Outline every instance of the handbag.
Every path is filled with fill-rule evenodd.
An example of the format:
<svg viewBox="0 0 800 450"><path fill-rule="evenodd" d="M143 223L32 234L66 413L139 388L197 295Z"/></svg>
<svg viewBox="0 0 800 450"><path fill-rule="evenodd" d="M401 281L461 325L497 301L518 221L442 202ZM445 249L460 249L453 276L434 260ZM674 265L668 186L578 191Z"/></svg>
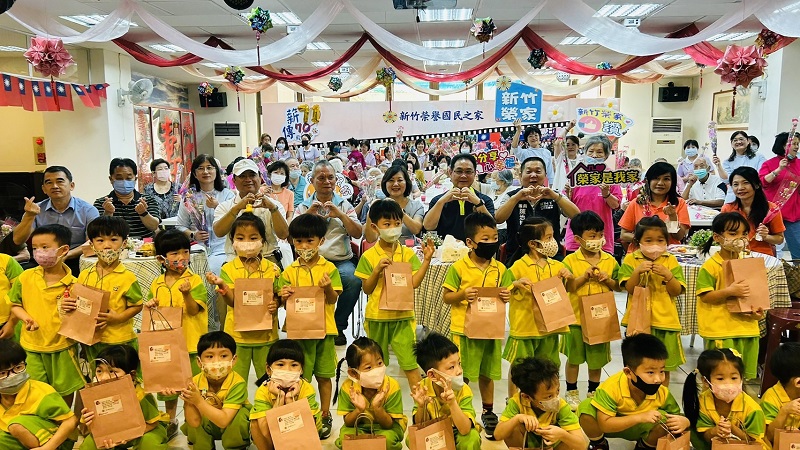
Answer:
<svg viewBox="0 0 800 450"><path fill-rule="evenodd" d="M88 384L80 392L80 396L83 403L88 410L94 412L94 418L88 428L96 443L100 445L106 440L114 442L129 441L142 437L146 429L146 424L130 373L120 377Z"/></svg>
<svg viewBox="0 0 800 450"><path fill-rule="evenodd" d="M428 416L428 420L408 426L408 446L410 450L426 450L430 449L445 450L456 450L452 420L449 416L445 417L438 417L435 419L430 419L428 410L426 405L424 416Z"/></svg>
<svg viewBox="0 0 800 450"><path fill-rule="evenodd" d="M342 450L384 450L386 447L386 437L382 435L378 435L374 434L374 421L366 415L362 413L357 417L354 425L355 431L355 435L344 435L342 441ZM370 430L370 434L359 434L359 429L358 424L362 419L369 421Z"/></svg>

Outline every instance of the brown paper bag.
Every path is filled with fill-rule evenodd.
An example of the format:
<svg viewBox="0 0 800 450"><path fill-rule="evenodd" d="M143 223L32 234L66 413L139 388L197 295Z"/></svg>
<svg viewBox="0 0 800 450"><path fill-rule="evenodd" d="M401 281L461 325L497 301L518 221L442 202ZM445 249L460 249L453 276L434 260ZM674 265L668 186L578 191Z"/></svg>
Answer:
<svg viewBox="0 0 800 450"><path fill-rule="evenodd" d="M142 331L152 331L167 330L173 328L180 328L182 325L183 309L178 307L159 307L155 309L144 307L142 311Z"/></svg>
<svg viewBox="0 0 800 450"><path fill-rule="evenodd" d="M506 313L506 303L499 299L499 293L505 288L491 287L479 287L476 299L468 304L464 327L464 332L467 337L471 339L504 339L505 335Z"/></svg>
<svg viewBox="0 0 800 450"><path fill-rule="evenodd" d="M774 435L773 450L793 450L800 449L800 430L776 429Z"/></svg>
<svg viewBox="0 0 800 450"><path fill-rule="evenodd" d="M666 436L658 438L656 450L690 450L690 432L686 432L677 436L670 433Z"/></svg>
<svg viewBox="0 0 800 450"><path fill-rule="evenodd" d="M145 390L149 393L158 392L168 389L180 390L186 388L192 377L192 373L186 341L181 328L174 328L165 330L153 331L144 331L139 334L139 354Z"/></svg>
<svg viewBox="0 0 800 450"><path fill-rule="evenodd" d="M715 436L711 441L711 450L763 450L763 446L759 443L753 440L748 442L732 438L730 439L721 439Z"/></svg>
<svg viewBox="0 0 800 450"><path fill-rule="evenodd" d="M649 287L636 286L630 300L631 303L628 316L626 336L632 336L640 333L647 334L651 334L651 303Z"/></svg>
<svg viewBox="0 0 800 450"><path fill-rule="evenodd" d="M414 311L414 297L413 276L410 262L393 262L384 269L384 288L382 291L379 303L379 310L406 311Z"/></svg>
<svg viewBox="0 0 800 450"><path fill-rule="evenodd" d="M724 280L728 286L740 280L746 280L750 288L750 295L747 297L741 297L727 300L728 311L738 313L748 313L757 310L759 307L765 311L770 309L770 296L766 266L763 258L752 257L740 259L726 260L723 265L724 275Z"/></svg>
<svg viewBox="0 0 800 450"><path fill-rule="evenodd" d="M374 434L373 422L366 414L362 414L357 417L355 424L355 435L344 435L342 442L342 450L386 450L386 436ZM369 422L370 428L370 434L359 434L359 429L358 425L361 420L365 420Z"/></svg>
<svg viewBox="0 0 800 450"><path fill-rule="evenodd" d="M453 425L450 417L441 417L439 418L408 426L408 445L410 450L425 450L432 449L455 450L455 441L453 431Z"/></svg>
<svg viewBox="0 0 800 450"><path fill-rule="evenodd" d="M101 443L105 440L110 440L114 442L129 441L143 436L146 429L146 423L139 403L131 376L127 374L122 377L90 384L81 390L80 394L84 407L96 414L89 427L89 430L99 448L104 448Z"/></svg>
<svg viewBox="0 0 800 450"><path fill-rule="evenodd" d="M314 418L311 412L310 405L305 397L294 402L267 411L265 416L275 450L321 450L322 446L318 436Z"/></svg>
<svg viewBox="0 0 800 450"><path fill-rule="evenodd" d="M586 344L592 345L620 340L621 336L618 315L613 291L603 292L603 293L585 296L581 298L581 324L583 339Z"/></svg>
<svg viewBox="0 0 800 450"><path fill-rule="evenodd" d="M576 322L576 318L570 302L568 294L561 279L557 277L552 277L535 283L532 287L531 291L534 298L534 317L538 330L543 333L550 333L556 331Z"/></svg>
<svg viewBox="0 0 800 450"><path fill-rule="evenodd" d="M509 450L541 450L547 447L544 446L543 444L542 447L535 448L531 447L527 447L527 443L528 433L527 429L526 429L523 434L522 447L508 447Z"/></svg>
<svg viewBox="0 0 800 450"><path fill-rule="evenodd" d="M239 278L234 281L234 330L239 332L246 331L262 331L271 330L273 319L268 310L269 304L273 298L273 278Z"/></svg>
<svg viewBox="0 0 800 450"><path fill-rule="evenodd" d="M286 326L287 338L292 339L322 339L326 337L325 296L324 291L318 286L311 287L293 287L294 292L288 299L286 305Z"/></svg>
<svg viewBox="0 0 800 450"><path fill-rule="evenodd" d="M105 312L109 309L110 292L76 283L70 287L70 297L77 300L77 309L64 314L61 319L61 325L57 333L86 345L93 345L99 341L104 331L96 329L97 319L100 312Z"/></svg>

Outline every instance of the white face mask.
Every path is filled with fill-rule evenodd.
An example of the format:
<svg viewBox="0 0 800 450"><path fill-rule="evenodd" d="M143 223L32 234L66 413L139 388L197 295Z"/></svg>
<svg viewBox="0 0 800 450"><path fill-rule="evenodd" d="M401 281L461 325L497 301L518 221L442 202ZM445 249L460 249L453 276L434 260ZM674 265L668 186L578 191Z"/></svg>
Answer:
<svg viewBox="0 0 800 450"><path fill-rule="evenodd" d="M169 181L170 175L169 170L167 169L161 169L156 171L155 175L157 180L160 181Z"/></svg>
<svg viewBox="0 0 800 450"><path fill-rule="evenodd" d="M274 173L270 175L270 179L273 185L282 185L285 181L286 180L286 176L281 174Z"/></svg>
<svg viewBox="0 0 800 450"><path fill-rule="evenodd" d="M376 389L380 388L383 382L385 375L386 370L386 366L379 366L381 367L376 367L371 370L364 372L359 372L359 384L364 388L372 389Z"/></svg>
<svg viewBox="0 0 800 450"><path fill-rule="evenodd" d="M400 239L402 232L402 226L398 226L400 227L396 227L385 229L379 229L380 238L386 242L392 243L396 242Z"/></svg>
<svg viewBox="0 0 800 450"><path fill-rule="evenodd" d="M301 376L301 372L286 370L277 369L272 371L270 378L270 380L275 382L282 388L288 388L300 381Z"/></svg>
<svg viewBox="0 0 800 450"><path fill-rule="evenodd" d="M461 390L465 385L463 374L456 376L454 375L452 376L442 372L435 369L431 369L435 372L444 378L449 378L450 385L453 391L457 392ZM434 382L444 389L445 386L441 382L435 381Z"/></svg>

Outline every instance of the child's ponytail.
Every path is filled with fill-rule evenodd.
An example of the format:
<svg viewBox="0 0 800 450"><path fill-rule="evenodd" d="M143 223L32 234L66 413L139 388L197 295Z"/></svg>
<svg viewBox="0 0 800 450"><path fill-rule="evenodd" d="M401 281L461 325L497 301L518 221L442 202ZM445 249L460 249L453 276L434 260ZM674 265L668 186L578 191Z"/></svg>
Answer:
<svg viewBox="0 0 800 450"><path fill-rule="evenodd" d="M697 378L699 375L696 370L689 374L685 380L682 394L683 408L685 417L689 420L693 430L696 426L699 415L699 411L700 407L699 403L698 384Z"/></svg>
<svg viewBox="0 0 800 450"><path fill-rule="evenodd" d="M345 362L345 358L341 358L337 363L334 390L332 402L335 406L338 396L339 390L339 383L341 368L344 362Z"/></svg>

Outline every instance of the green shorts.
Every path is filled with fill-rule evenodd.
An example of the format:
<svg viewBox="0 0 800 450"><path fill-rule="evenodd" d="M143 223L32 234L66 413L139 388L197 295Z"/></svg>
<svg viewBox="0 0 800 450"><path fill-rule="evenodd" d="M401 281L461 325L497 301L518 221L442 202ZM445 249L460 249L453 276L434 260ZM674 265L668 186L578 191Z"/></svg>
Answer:
<svg viewBox="0 0 800 450"><path fill-rule="evenodd" d="M334 341L334 335L329 335L322 339L304 339L295 341L302 347L305 361L303 369L303 378L307 380L311 380L312 375L318 378L334 378L336 373L337 356Z"/></svg>
<svg viewBox="0 0 800 450"><path fill-rule="evenodd" d="M26 360L27 364L27 371L32 379L46 383L52 386L59 395L64 396L74 393L85 386L85 380L80 369L77 354L77 344L73 346L61 351L50 353L41 353L28 351Z"/></svg>
<svg viewBox="0 0 800 450"><path fill-rule="evenodd" d="M704 348L708 350L712 349L729 348L737 350L741 355L745 367L744 380L751 380L757 377L758 354L759 348L759 337L743 337L739 338L715 339L708 339L704 338L705 343Z"/></svg>
<svg viewBox="0 0 800 450"><path fill-rule="evenodd" d="M642 439L646 439L655 425L652 423L646 423L644 424L638 424L623 431L611 433L604 433L604 436L608 438L618 438L634 442ZM587 415L597 420L597 408L591 404L591 399L587 398L581 402L576 412L579 417L582 415ZM664 413L662 410L662 416Z"/></svg>
<svg viewBox="0 0 800 450"><path fill-rule="evenodd" d="M257 378L261 378L266 372L266 360L269 350L274 342L269 343L251 345L236 343L236 361L232 369L241 376L247 383L249 376L250 368L251 364L254 368Z"/></svg>
<svg viewBox="0 0 800 450"><path fill-rule="evenodd" d="M545 336L534 338L517 338L509 337L504 348L502 356L505 360L513 364L518 358L522 358L535 356L551 360L555 363L558 368L561 364L559 353L559 335L555 334Z"/></svg>
<svg viewBox="0 0 800 450"><path fill-rule="evenodd" d="M579 365L586 363L590 370L594 370L602 368L611 361L610 343L605 343L593 345L585 344L583 340L582 330L580 326L576 325L570 325L568 333L563 336L561 343L561 351L567 356L568 364Z"/></svg>
<svg viewBox="0 0 800 450"><path fill-rule="evenodd" d="M478 381L479 376L493 380L501 380L501 340L497 339L471 339L462 335L452 334L451 339L459 349L462 363L463 374L464 378L470 381Z"/></svg>
<svg viewBox="0 0 800 450"><path fill-rule="evenodd" d="M366 320L364 325L367 336L378 343L382 350L384 355L384 364L389 365L389 345L392 349L397 358L399 367L404 371L417 369L418 365L414 354L413 347L416 339L415 332L416 325L414 319L406 319L395 321L382 321Z"/></svg>
<svg viewBox="0 0 800 450"><path fill-rule="evenodd" d="M53 436L59 427L58 423L38 416L30 415L19 415L8 421L7 425L21 425L39 440L40 445L46 444ZM9 433L0 431L0 449L7 450L26 450L29 448L24 446L15 438ZM56 448L59 450L71 450L74 446L75 441L68 439Z"/></svg>
<svg viewBox="0 0 800 450"><path fill-rule="evenodd" d="M193 377L194 376L198 375L201 371L198 364L197 359L197 353L189 353L189 358ZM156 396L159 401L166 401L177 400L179 397L179 393L171 396L167 396L157 393Z"/></svg>
<svg viewBox="0 0 800 450"><path fill-rule="evenodd" d="M122 448L131 448L135 450L168 450L168 442L166 428L162 422L159 422L154 429L145 433L142 437L137 438L127 442ZM83 441L78 450L97 450L97 446L92 434L85 436Z"/></svg>
<svg viewBox="0 0 800 450"><path fill-rule="evenodd" d="M681 336L680 331L651 328L651 334L659 339L666 347L668 351L668 357L665 368L666 371L672 371L677 370L680 366L686 362L683 346L681 340Z"/></svg>

